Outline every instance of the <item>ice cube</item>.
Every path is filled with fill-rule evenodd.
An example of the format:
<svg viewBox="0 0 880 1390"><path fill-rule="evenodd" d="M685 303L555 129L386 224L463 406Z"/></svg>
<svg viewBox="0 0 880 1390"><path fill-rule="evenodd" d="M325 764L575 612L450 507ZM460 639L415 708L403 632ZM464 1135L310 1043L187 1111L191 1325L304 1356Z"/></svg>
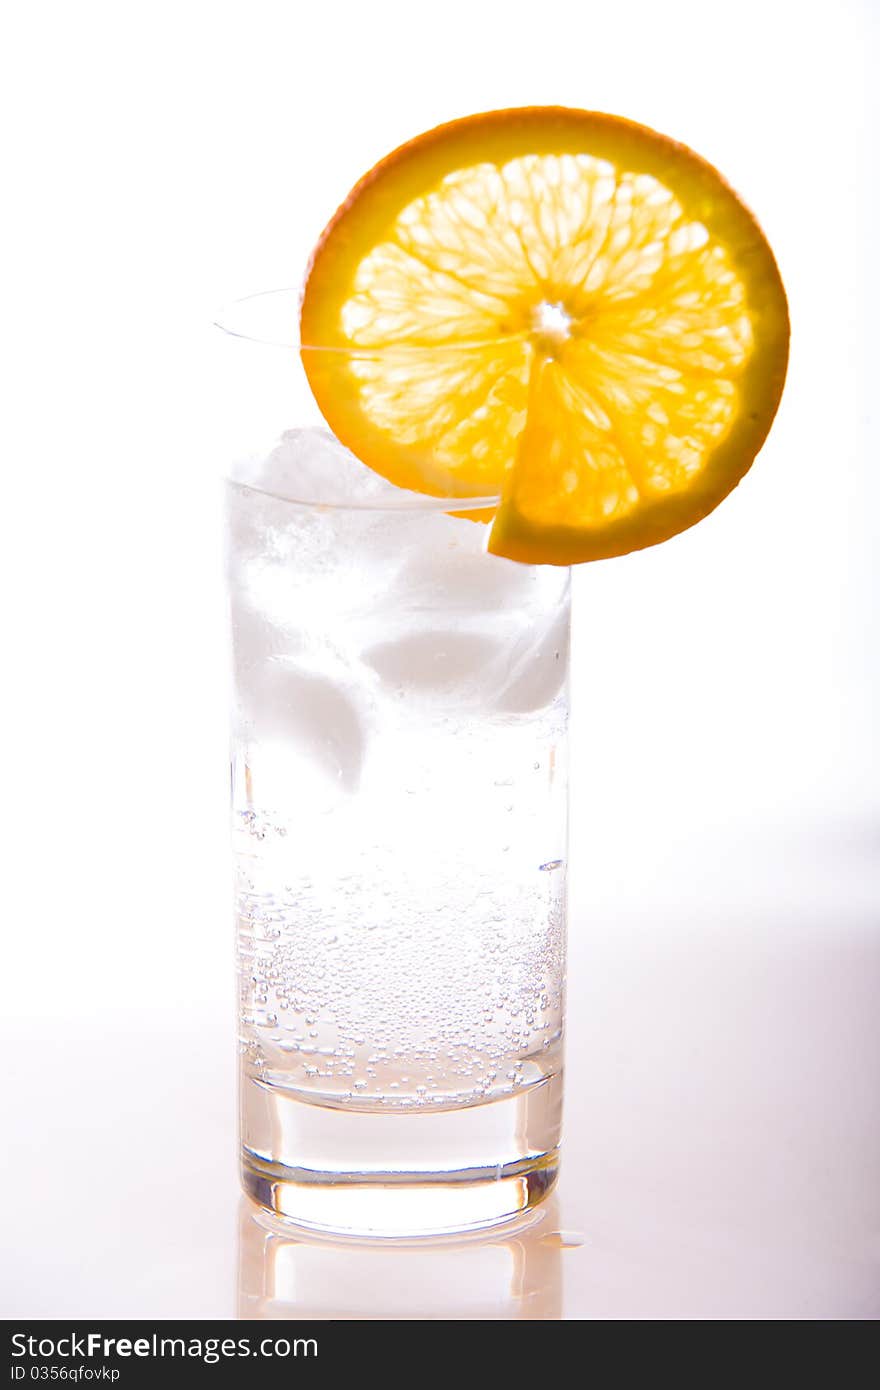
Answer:
<svg viewBox="0 0 880 1390"><path fill-rule="evenodd" d="M233 480L288 501L300 501L311 505L346 506L395 505L410 496L364 465L327 430L320 428L298 428L285 431L274 448L264 457L244 461L236 466Z"/></svg>
<svg viewBox="0 0 880 1390"><path fill-rule="evenodd" d="M262 669L266 663L278 658L298 657L304 646L304 638L294 629L276 624L259 608L255 607L241 591L233 590L231 597L231 627L233 662L236 683L242 686L262 680Z"/></svg>
<svg viewBox="0 0 880 1390"><path fill-rule="evenodd" d="M477 697L485 697L498 680L501 647L497 639L482 633L451 630L426 630L406 633L393 639L375 644L363 653L363 659L393 691L431 696L453 696L457 706L468 703Z"/></svg>
<svg viewBox="0 0 880 1390"><path fill-rule="evenodd" d="M309 670L280 658L273 658L265 662L257 677L241 684L238 694L242 740L249 745L270 742L275 746L287 745L332 783L347 792L355 791L360 781L366 745L366 720L351 692L325 674Z"/></svg>
<svg viewBox="0 0 880 1390"><path fill-rule="evenodd" d="M498 613L530 602L536 587L536 572L532 567L485 554L488 527L484 523L440 513L433 517L413 517L413 533L409 544L405 535L401 535L397 548L397 564L390 587L396 602L403 608L416 612L443 612L459 614Z"/></svg>
<svg viewBox="0 0 880 1390"><path fill-rule="evenodd" d="M568 668L569 622L568 604L564 603L548 625L536 631L532 628L526 629L515 646L510 667L510 674L496 707L504 713L526 713L543 708L552 702L562 687Z"/></svg>

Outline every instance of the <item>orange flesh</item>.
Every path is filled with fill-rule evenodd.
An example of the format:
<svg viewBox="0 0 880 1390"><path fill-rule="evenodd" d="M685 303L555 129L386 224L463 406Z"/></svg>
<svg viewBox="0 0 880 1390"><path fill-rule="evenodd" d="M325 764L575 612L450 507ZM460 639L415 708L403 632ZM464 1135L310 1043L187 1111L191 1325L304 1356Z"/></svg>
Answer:
<svg viewBox="0 0 880 1390"><path fill-rule="evenodd" d="M771 251L753 218L713 168L679 144L618 118L552 107L475 116L428 133L392 154L359 184L325 232L313 258L301 308L303 359L315 395L331 428L366 464L403 487L449 497L501 496L488 548L513 559L562 564L619 554L662 540L701 519L739 482L766 436L781 394L787 358L788 324L785 296Z"/></svg>

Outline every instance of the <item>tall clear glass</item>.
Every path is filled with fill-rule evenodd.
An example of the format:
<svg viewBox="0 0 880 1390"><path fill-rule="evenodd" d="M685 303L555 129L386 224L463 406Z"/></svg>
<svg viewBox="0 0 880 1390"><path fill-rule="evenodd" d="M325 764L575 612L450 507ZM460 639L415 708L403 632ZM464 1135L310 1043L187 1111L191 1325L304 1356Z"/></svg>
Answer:
<svg viewBox="0 0 880 1390"><path fill-rule="evenodd" d="M242 1175L246 1192L266 1209L316 1229L401 1237L477 1228L509 1218L545 1197L557 1177L561 1118L565 943L566 770L569 575L565 569L527 566L490 556L485 550L487 499L440 499L401 491L363 467L315 419L295 344L295 295L281 291L242 302L222 322L229 354L226 518L233 661L232 795L240 1006Z"/></svg>

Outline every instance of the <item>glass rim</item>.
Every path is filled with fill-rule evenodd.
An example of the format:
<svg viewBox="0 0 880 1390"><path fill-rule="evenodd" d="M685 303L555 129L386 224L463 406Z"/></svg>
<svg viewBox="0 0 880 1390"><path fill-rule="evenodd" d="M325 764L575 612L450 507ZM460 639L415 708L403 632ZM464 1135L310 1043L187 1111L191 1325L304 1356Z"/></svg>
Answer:
<svg viewBox="0 0 880 1390"><path fill-rule="evenodd" d="M378 348L305 345L299 340L298 329L301 289L288 286L253 293L230 301L214 318L213 326L229 338L264 347L301 354L310 352L342 355L350 359L433 357L485 349L486 343L424 345L402 344ZM239 473L251 459L242 456L224 471L224 484L234 489L263 496L290 507L333 512L383 513L400 515L407 513L459 513L468 514L497 509L500 503L499 494L462 496L421 493L402 488L371 469L387 486L387 495L364 499L335 497L331 486L327 496L296 496L250 481ZM335 440L332 431L325 425L328 437ZM337 447L345 448L337 439Z"/></svg>
<svg viewBox="0 0 880 1390"><path fill-rule="evenodd" d="M484 352L485 348L529 341L527 332L462 342L414 343L403 342L376 346L303 343L299 335L299 309L302 287L284 286L256 292L230 300L213 317L213 326L228 337L261 346L296 352L335 355L358 360L408 357L425 358L457 356L471 352ZM283 316L273 315L272 306L282 302L289 306Z"/></svg>
<svg viewBox="0 0 880 1390"><path fill-rule="evenodd" d="M476 497L438 496L407 491L386 480L389 490L395 489L399 497L392 494L387 498L340 500L289 496L269 488L237 478L228 471L223 476L224 485L237 492L261 496L295 509L325 512L379 513L389 515L401 515L417 513L452 514L471 513L497 509L501 500L499 495Z"/></svg>

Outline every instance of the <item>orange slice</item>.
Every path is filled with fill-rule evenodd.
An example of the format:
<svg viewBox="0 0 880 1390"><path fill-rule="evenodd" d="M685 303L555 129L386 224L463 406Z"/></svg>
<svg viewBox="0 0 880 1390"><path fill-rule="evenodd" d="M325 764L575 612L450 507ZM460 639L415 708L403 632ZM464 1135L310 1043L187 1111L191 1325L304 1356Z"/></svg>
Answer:
<svg viewBox="0 0 880 1390"><path fill-rule="evenodd" d="M787 364L788 318L784 290L771 250L750 212L713 168L683 145L622 118L561 108L529 108L478 115L437 128L395 151L359 183L326 229L312 258L301 308L302 359L314 394L331 430L365 463L400 486L445 497L501 497L488 542L490 551L527 562L565 564L617 555L662 541L700 520L739 482L764 440L779 402Z"/></svg>

